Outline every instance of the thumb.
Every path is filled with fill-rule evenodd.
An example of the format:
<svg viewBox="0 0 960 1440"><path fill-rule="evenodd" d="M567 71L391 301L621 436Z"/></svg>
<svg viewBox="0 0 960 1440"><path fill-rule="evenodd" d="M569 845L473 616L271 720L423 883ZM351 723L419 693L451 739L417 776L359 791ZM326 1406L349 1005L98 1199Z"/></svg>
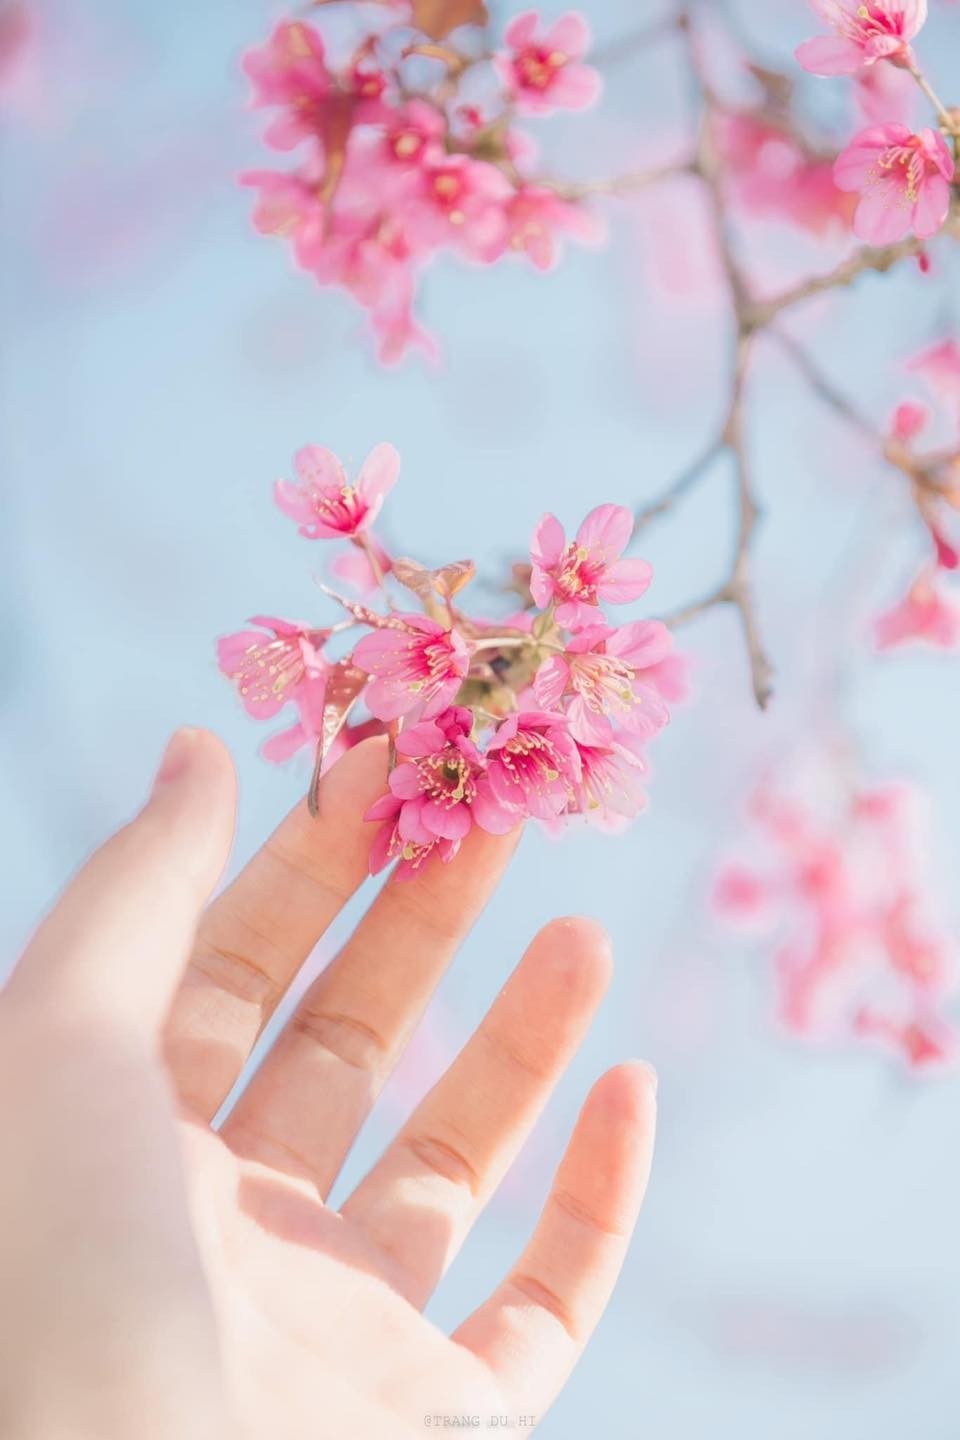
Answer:
<svg viewBox="0 0 960 1440"><path fill-rule="evenodd" d="M52 1018L113 1020L136 1030L156 1032L162 1023L189 952L199 914L224 868L232 837L235 808L235 778L230 758L219 740L207 731L185 728L175 733L161 762L149 800L138 816L105 844L80 871L36 933L6 990L10 1000L41 1004Z"/></svg>

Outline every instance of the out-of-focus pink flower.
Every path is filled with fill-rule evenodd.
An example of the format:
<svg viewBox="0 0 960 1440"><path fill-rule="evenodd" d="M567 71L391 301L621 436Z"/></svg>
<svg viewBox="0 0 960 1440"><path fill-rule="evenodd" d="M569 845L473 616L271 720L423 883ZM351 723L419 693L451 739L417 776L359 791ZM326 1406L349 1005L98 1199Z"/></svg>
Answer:
<svg viewBox="0 0 960 1440"><path fill-rule="evenodd" d="M958 1044L955 1031L936 1015L921 1016L898 1022L865 1006L854 1018L855 1033L867 1040L875 1042L883 1049L891 1051L914 1071L920 1072L950 1064L956 1059Z"/></svg>
<svg viewBox="0 0 960 1440"><path fill-rule="evenodd" d="M887 650L910 642L922 642L939 648L954 649L960 647L960 605L942 595L925 573L915 581L905 598L890 610L878 617L874 625L874 638L878 649Z"/></svg>
<svg viewBox="0 0 960 1440"><path fill-rule="evenodd" d="M558 709L565 694L573 694L567 712L573 734L585 743L608 744L613 738L615 725L648 738L658 733L669 722L669 713L656 683L656 667L672 653L673 637L665 625L654 621L642 621L616 628L592 624L571 638L563 655L550 657L540 667L534 685L537 698L544 709Z"/></svg>
<svg viewBox="0 0 960 1440"><path fill-rule="evenodd" d="M349 484L342 464L332 452L318 445L301 448L294 460L300 484L280 480L275 485L275 500L282 512L298 524L300 534L312 539L350 538L367 530L379 513L385 497L397 480L400 464L399 455L391 445L381 443L369 453L354 484Z"/></svg>
<svg viewBox="0 0 960 1440"><path fill-rule="evenodd" d="M816 235L822 235L835 226L849 229L855 206L853 198L839 190L834 182L832 158L808 152L790 132L759 116L747 113L733 113L718 117L716 132L737 201L750 214L796 225Z"/></svg>
<svg viewBox="0 0 960 1440"><path fill-rule="evenodd" d="M816 75L828 77L851 74L882 59L903 63L910 60L910 44L927 19L927 0L876 0L868 5L855 0L811 0L812 7L832 30L834 35L817 37L801 45L795 55L803 68Z"/></svg>
<svg viewBox="0 0 960 1440"><path fill-rule="evenodd" d="M297 703L303 713L318 719L322 713L328 666L321 650L330 633L272 617L256 616L249 622L259 629L244 630L220 639L217 645L218 664L222 673L235 682L244 707L253 718L266 719L275 715L290 701Z"/></svg>
<svg viewBox="0 0 960 1440"><path fill-rule="evenodd" d="M873 127L860 133L837 159L834 169L835 182L841 190L859 193L860 199L854 219L854 232L866 242L877 245L896 243L912 231L921 239L929 238L941 228L949 211L954 162L947 140L939 133L927 127L915 134L902 125L895 123Z"/></svg>
<svg viewBox="0 0 960 1440"><path fill-rule="evenodd" d="M603 239L603 226L595 216L580 203L563 199L553 190L529 182L518 189L507 201L504 211L507 245L509 249L526 255L539 270L548 271L555 265L559 256L558 235L568 235L583 245L595 245Z"/></svg>
<svg viewBox="0 0 960 1440"><path fill-rule="evenodd" d="M950 337L926 349L907 362L908 370L923 377L941 398L953 406L960 406L960 345L955 338Z"/></svg>
<svg viewBox="0 0 960 1440"><path fill-rule="evenodd" d="M406 168L421 166L431 153L431 148L442 142L447 126L446 118L434 105L418 99L414 99L392 113L384 135L383 146L388 162Z"/></svg>
<svg viewBox="0 0 960 1440"><path fill-rule="evenodd" d="M565 717L555 713L528 711L510 714L501 724L486 750L487 778L491 798L507 812L506 829L527 816L544 820L554 820L567 809L574 797L581 775L580 757Z"/></svg>
<svg viewBox="0 0 960 1440"><path fill-rule="evenodd" d="M602 89L602 79L597 71L581 62L590 45L591 35L586 19L579 12L567 12L548 30L542 32L539 12L531 10L515 16L505 31L505 42L509 53L497 54L494 62L506 90L520 113L546 114L558 108L583 109L596 101Z"/></svg>
<svg viewBox="0 0 960 1440"><path fill-rule="evenodd" d="M891 438L903 444L908 444L919 436L929 423L930 415L926 406L912 402L905 402L898 406L894 413L890 428Z"/></svg>
<svg viewBox="0 0 960 1440"><path fill-rule="evenodd" d="M372 714L383 720L392 720L416 710L425 720L450 707L469 668L471 651L456 629L447 628L425 615L410 613L393 616L389 625L373 631L362 639L354 650L354 663L372 677L365 691L366 702Z"/></svg>
<svg viewBox="0 0 960 1440"><path fill-rule="evenodd" d="M415 248L424 249L451 246L472 259L490 262L502 254L506 239L505 204L513 192L509 180L495 165L459 153L449 154L437 148L431 152L421 172L421 183L417 198L404 212L404 224Z"/></svg>
<svg viewBox="0 0 960 1440"><path fill-rule="evenodd" d="M555 516L548 514L541 521L534 534L531 546L532 569L530 588L535 601L541 608L555 602L557 622L571 630L598 622L598 606L604 602L619 604L632 602L646 591L652 578L652 569L648 562L637 558L621 559L633 532L634 519L630 509L608 503L593 510L582 523L574 540L568 543L562 526Z"/></svg>
<svg viewBox="0 0 960 1440"><path fill-rule="evenodd" d="M280 22L265 45L244 55L243 68L254 84L253 105L282 107L282 112L265 131L265 142L276 150L291 150L305 140L315 138L330 146L341 146L353 125L385 122L390 112L381 100L388 83L384 72L372 61L370 44L361 47L344 73L334 75L327 66L323 38L313 27L302 21Z"/></svg>
<svg viewBox="0 0 960 1440"><path fill-rule="evenodd" d="M897 121L911 127L915 118L919 93L913 78L906 70L887 64L863 68L855 78L855 100L865 123L875 125Z"/></svg>
<svg viewBox="0 0 960 1440"><path fill-rule="evenodd" d="M641 743L636 737L624 735L609 745L589 745L578 741L577 746L581 767L581 777L573 810L583 814L587 820L603 829L620 830L644 810L647 803L645 784L646 766Z"/></svg>
<svg viewBox="0 0 960 1440"><path fill-rule="evenodd" d="M936 1036L945 1056L956 1038L940 1012L956 986L957 949L937 911L927 863L929 844L921 795L906 785L890 785L849 792L846 757L842 776L822 761L818 769L794 765L789 785L781 789L765 781L752 804L754 862L734 859L722 866L714 888L713 907L725 920L762 926L781 939L773 958L781 1019L788 1028L807 1037L839 1039L854 1036L882 1039L915 1069L935 1058L929 1050Z"/></svg>
<svg viewBox="0 0 960 1440"><path fill-rule="evenodd" d="M309 103L324 100L331 91L332 81L327 65L323 38L316 29L302 21L284 21L277 25L269 39L263 46L251 50L243 57L242 67L254 86L253 105L258 106L290 105L300 108Z"/></svg>

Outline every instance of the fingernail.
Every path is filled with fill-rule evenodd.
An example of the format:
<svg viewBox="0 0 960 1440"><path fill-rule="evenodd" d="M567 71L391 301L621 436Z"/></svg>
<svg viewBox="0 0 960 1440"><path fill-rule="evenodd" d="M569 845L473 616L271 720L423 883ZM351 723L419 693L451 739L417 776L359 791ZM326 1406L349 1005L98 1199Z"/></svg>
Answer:
<svg viewBox="0 0 960 1440"><path fill-rule="evenodd" d="M649 1062L641 1061L640 1066L646 1073L654 1095L658 1093L659 1080L658 1073L654 1067Z"/></svg>
<svg viewBox="0 0 960 1440"><path fill-rule="evenodd" d="M200 731L194 727L185 726L177 730L169 741L155 777L154 786L167 785L179 779L189 767L194 749L195 743Z"/></svg>

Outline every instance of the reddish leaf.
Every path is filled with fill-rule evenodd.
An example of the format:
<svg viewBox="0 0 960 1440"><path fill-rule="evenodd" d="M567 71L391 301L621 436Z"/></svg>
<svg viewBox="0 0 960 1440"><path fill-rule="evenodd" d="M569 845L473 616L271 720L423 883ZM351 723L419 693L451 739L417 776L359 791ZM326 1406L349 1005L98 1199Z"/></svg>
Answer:
<svg viewBox="0 0 960 1440"><path fill-rule="evenodd" d="M434 572L432 576L433 585L439 595L446 599L451 599L476 576L476 565L471 559L452 563Z"/></svg>
<svg viewBox="0 0 960 1440"><path fill-rule="evenodd" d="M432 599L433 583L431 572L418 562L408 558L401 558L394 561L392 567L392 574L397 581L423 601L428 602Z"/></svg>
<svg viewBox="0 0 960 1440"><path fill-rule="evenodd" d="M484 0L413 0L413 20L415 27L435 41L443 40L453 31L462 25L483 25L487 23L488 13Z"/></svg>
<svg viewBox="0 0 960 1440"><path fill-rule="evenodd" d="M347 721L350 712L365 688L368 678L367 674L353 664L351 655L336 664L328 674L320 735L318 739L314 770L308 795L308 805L311 814L315 817L319 814L319 780L324 758L333 742Z"/></svg>

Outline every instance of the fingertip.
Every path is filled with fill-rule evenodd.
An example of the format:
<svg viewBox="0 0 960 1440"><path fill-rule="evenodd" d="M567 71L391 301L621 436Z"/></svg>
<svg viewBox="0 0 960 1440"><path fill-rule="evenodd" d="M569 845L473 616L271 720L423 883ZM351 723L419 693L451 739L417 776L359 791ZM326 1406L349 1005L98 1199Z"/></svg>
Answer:
<svg viewBox="0 0 960 1440"><path fill-rule="evenodd" d="M656 1109L658 1078L655 1070L647 1061L631 1060L620 1064L607 1071L593 1086L584 1108L603 1123L623 1132L648 1129Z"/></svg>
<svg viewBox="0 0 960 1440"><path fill-rule="evenodd" d="M593 919L577 916L567 916L552 920L539 931L533 944L554 968L557 983L578 981L590 983L591 987L602 992L608 987L613 971L613 952L611 940L605 928Z"/></svg>

